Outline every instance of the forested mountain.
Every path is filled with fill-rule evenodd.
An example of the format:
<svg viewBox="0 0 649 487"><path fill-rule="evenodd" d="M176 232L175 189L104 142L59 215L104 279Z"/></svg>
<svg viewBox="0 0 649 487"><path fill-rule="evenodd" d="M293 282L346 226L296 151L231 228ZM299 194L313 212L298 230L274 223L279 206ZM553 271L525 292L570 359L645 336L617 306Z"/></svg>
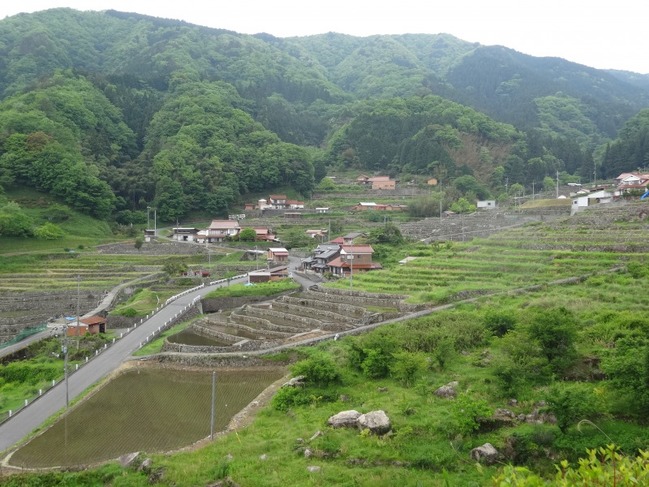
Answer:
<svg viewBox="0 0 649 487"><path fill-rule="evenodd" d="M649 157L645 141L649 121L638 113L649 106L649 77L627 72L597 70L556 58L534 58L503 47L489 47L463 41L446 34L356 37L334 33L282 40L267 34L247 35L130 13L56 9L32 14L22 14L0 21L0 185L22 184L53 193L72 206L100 217L127 223L142 220L147 205L156 205L163 220L173 221L195 211L223 215L249 192L261 192L288 185L305 197L330 166L350 167L365 171L433 175L444 178L472 175L495 191L502 191L502 179L527 185L557 171L589 178L598 163L600 176L644 165ZM613 141L622 127L624 140ZM634 136L627 136L632 119Z"/></svg>

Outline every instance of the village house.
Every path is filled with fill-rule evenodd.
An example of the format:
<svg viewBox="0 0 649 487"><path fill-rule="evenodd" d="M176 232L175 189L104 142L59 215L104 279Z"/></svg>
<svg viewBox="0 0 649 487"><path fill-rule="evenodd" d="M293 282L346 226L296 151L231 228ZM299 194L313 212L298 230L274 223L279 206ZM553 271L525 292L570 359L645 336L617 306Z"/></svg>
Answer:
<svg viewBox="0 0 649 487"><path fill-rule="evenodd" d="M269 248L267 251L267 260L271 262L288 262L288 258L289 254L287 248L280 248L277 247L273 248Z"/></svg>
<svg viewBox="0 0 649 487"><path fill-rule="evenodd" d="M368 179L369 183L370 183L373 190L394 190L396 187L396 181L392 179L388 176L376 176Z"/></svg>
<svg viewBox="0 0 649 487"><path fill-rule="evenodd" d="M268 201L268 206L272 209L287 209L287 195L277 194L275 195L270 195Z"/></svg>
<svg viewBox="0 0 649 487"><path fill-rule="evenodd" d="M649 174L636 172L632 172L628 173L622 173L615 179L619 193L626 193L634 190L645 191L648 189L649 181Z"/></svg>
<svg viewBox="0 0 649 487"><path fill-rule="evenodd" d="M276 237L270 228L254 228L254 229L256 235L255 240L258 241L274 242L278 241Z"/></svg>
<svg viewBox="0 0 649 487"><path fill-rule="evenodd" d="M303 201L293 200L287 200L286 202L286 206L287 208L292 210L303 209L305 208L305 204Z"/></svg>
<svg viewBox="0 0 649 487"><path fill-rule="evenodd" d="M330 209L329 207L316 207L315 209L316 213L322 214L329 213Z"/></svg>
<svg viewBox="0 0 649 487"><path fill-rule="evenodd" d="M496 209L496 201L494 200L484 200L480 201L477 201L477 209L482 210L489 210Z"/></svg>
<svg viewBox="0 0 649 487"><path fill-rule="evenodd" d="M157 230L151 229L145 229L144 232L144 241L146 242L150 242L156 239L157 238L156 231Z"/></svg>
<svg viewBox="0 0 649 487"><path fill-rule="evenodd" d="M339 276L347 276L354 272L366 272L372 270L377 270L382 268L381 264L372 261L372 256L374 252L373 248L369 245L344 245L340 247L340 256L328 263L328 270L333 274Z"/></svg>
<svg viewBox="0 0 649 487"><path fill-rule="evenodd" d="M257 208L262 210L266 209L281 210L295 210L304 209L305 205L304 201L294 200L288 199L286 195L278 194L274 195L269 195L268 200L262 199L258 200Z"/></svg>
<svg viewBox="0 0 649 487"><path fill-rule="evenodd" d="M407 211L408 207L407 205L399 204L383 204L371 202L360 202L351 209L354 211L366 211L370 210L375 211Z"/></svg>
<svg viewBox="0 0 649 487"><path fill-rule="evenodd" d="M173 234L171 239L180 242L196 242L199 230L198 228L182 227L177 227L172 229Z"/></svg>
<svg viewBox="0 0 649 487"><path fill-rule="evenodd" d="M105 333L106 329L106 318L99 315L93 315L93 316L82 318L78 322L75 320L71 320L67 325L67 331L66 333L68 337L81 336L88 334L94 334Z"/></svg>
<svg viewBox="0 0 649 487"><path fill-rule="evenodd" d="M356 179L356 183L360 185L371 185L371 182L368 180L370 179L367 175L361 174Z"/></svg>
<svg viewBox="0 0 649 487"><path fill-rule="evenodd" d="M302 268L305 270L309 270L320 273L328 272L328 263L340 256L341 245L337 244L327 243L316 246L311 256L302 260Z"/></svg>
<svg viewBox="0 0 649 487"><path fill-rule="evenodd" d="M248 273L248 283L260 283L279 280L286 278L289 274L288 267L286 266L278 266L270 268L253 271Z"/></svg>
<svg viewBox="0 0 649 487"><path fill-rule="evenodd" d="M359 202L359 203L353 206L351 210L357 211L361 211L376 210L378 205L374 202Z"/></svg>
<svg viewBox="0 0 649 487"><path fill-rule="evenodd" d="M237 236L241 230L241 228L238 221L234 220L213 220L207 230L206 238L208 243L222 242L229 238Z"/></svg>
<svg viewBox="0 0 649 487"><path fill-rule="evenodd" d="M575 197L572 200L572 210L573 212L586 207L592 206L597 204L608 203L612 202L614 196L611 192L602 190L587 194Z"/></svg>

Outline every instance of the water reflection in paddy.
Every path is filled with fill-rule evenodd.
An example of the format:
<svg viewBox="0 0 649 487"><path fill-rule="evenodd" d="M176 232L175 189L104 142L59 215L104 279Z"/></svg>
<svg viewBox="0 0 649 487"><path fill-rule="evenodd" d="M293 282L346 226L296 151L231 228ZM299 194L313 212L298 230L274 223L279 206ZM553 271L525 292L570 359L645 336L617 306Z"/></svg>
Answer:
<svg viewBox="0 0 649 487"><path fill-rule="evenodd" d="M10 461L12 465L36 468L44 467L85 465L115 458L123 454L136 451L168 451L191 444L210 435L212 383L212 371L191 371L154 367L147 367L139 369L131 369L110 382L43 433L15 452ZM259 368L222 371L217 372L215 432L225 429L231 418L268 386L283 375L284 370L280 368Z"/></svg>

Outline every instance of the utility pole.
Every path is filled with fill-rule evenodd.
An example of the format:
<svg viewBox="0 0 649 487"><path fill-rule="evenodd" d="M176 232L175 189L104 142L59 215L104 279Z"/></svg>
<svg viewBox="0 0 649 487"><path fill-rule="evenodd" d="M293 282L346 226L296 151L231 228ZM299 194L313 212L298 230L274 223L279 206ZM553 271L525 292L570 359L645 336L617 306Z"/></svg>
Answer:
<svg viewBox="0 0 649 487"><path fill-rule="evenodd" d="M215 422L215 413L216 391L216 373L217 372L213 371L212 378L212 387L211 410L211 419L210 438L212 441L214 436Z"/></svg>
<svg viewBox="0 0 649 487"><path fill-rule="evenodd" d="M442 219L443 209L443 196L442 183L440 178L439 185L440 183L439 190L440 188L439 203L439 213L440 223Z"/></svg>
<svg viewBox="0 0 649 487"><path fill-rule="evenodd" d="M534 201L535 197L535 183L536 182L532 181L533 198L532 198Z"/></svg>
<svg viewBox="0 0 649 487"><path fill-rule="evenodd" d="M353 263L354 257L353 253L351 253L348 255L348 259L350 263L350 290L353 290Z"/></svg>
<svg viewBox="0 0 649 487"><path fill-rule="evenodd" d="M557 169L556 174L556 198L560 197L559 196L559 172Z"/></svg>

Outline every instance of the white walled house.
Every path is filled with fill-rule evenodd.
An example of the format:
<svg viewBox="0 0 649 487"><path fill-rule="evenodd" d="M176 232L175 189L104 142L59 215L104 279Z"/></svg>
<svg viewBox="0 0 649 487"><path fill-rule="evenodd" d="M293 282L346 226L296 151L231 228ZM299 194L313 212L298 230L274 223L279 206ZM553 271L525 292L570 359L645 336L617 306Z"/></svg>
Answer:
<svg viewBox="0 0 649 487"><path fill-rule="evenodd" d="M613 201L614 195L610 192L603 190L581 196L574 197L572 200L572 210L574 211L591 206L599 204L609 203Z"/></svg>
<svg viewBox="0 0 649 487"><path fill-rule="evenodd" d="M176 241L183 242L197 242L197 237L199 230L198 228L182 227L173 228L173 234L172 239Z"/></svg>
<svg viewBox="0 0 649 487"><path fill-rule="evenodd" d="M483 210L488 210L495 209L496 207L496 201L494 200L484 200L482 201L477 201L477 208Z"/></svg>
<svg viewBox="0 0 649 487"><path fill-rule="evenodd" d="M213 220L207 230L207 241L211 243L216 242L223 242L229 237L234 237L240 232L241 228L237 220Z"/></svg>

